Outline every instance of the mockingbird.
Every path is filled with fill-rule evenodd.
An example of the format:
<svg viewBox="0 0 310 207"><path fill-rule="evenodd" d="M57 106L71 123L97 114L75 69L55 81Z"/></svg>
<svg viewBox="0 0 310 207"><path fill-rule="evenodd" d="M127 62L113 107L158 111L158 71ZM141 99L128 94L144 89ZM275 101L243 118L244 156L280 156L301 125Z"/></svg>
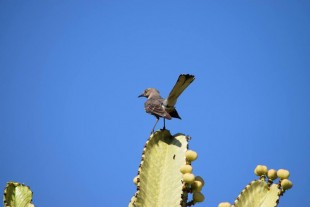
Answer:
<svg viewBox="0 0 310 207"><path fill-rule="evenodd" d="M137 97L146 97L148 100L145 102L144 107L146 112L151 114L155 116L156 118L156 122L152 130L152 134L154 131L154 129L159 120L161 116L164 120L164 130L165 128L165 119L171 120L172 118L176 118L181 119L175 107L178 98L181 94L192 82L195 78L193 75L187 74L181 74L178 79L175 85L166 99L164 99L160 96L160 92L157 89L153 88L149 88L145 89L143 93Z"/></svg>

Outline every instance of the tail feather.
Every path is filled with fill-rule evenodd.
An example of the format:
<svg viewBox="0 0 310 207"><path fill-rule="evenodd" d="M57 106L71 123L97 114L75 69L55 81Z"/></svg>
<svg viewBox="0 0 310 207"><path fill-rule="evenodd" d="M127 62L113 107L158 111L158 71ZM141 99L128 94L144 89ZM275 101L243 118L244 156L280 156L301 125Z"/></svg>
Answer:
<svg viewBox="0 0 310 207"><path fill-rule="evenodd" d="M169 108L169 107L173 107L176 103L178 98L187 87L193 82L195 78L193 75L187 74L181 74L178 79L175 85L171 91L166 101L165 105Z"/></svg>
<svg viewBox="0 0 310 207"><path fill-rule="evenodd" d="M181 118L175 108L174 110L169 113L171 117L181 119Z"/></svg>

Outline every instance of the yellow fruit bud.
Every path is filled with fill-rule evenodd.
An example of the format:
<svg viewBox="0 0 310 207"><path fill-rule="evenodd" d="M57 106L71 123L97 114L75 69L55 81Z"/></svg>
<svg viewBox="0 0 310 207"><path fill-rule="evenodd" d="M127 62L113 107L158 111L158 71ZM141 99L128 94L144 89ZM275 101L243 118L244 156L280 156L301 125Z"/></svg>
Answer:
<svg viewBox="0 0 310 207"><path fill-rule="evenodd" d="M193 195L193 200L196 202L203 202L205 198L204 199L204 195L200 192L194 192Z"/></svg>
<svg viewBox="0 0 310 207"><path fill-rule="evenodd" d="M195 181L200 181L202 184L203 187L205 183L202 177L200 176L196 176L195 179Z"/></svg>
<svg viewBox="0 0 310 207"><path fill-rule="evenodd" d="M257 166L254 171L254 173L258 176L266 175L268 170L266 166L264 165L257 165Z"/></svg>
<svg viewBox="0 0 310 207"><path fill-rule="evenodd" d="M267 175L269 179L274 180L277 178L277 171L273 169L272 169L268 170L268 171Z"/></svg>
<svg viewBox="0 0 310 207"><path fill-rule="evenodd" d="M202 189L203 185L201 181L199 181L195 180L192 184L191 187L192 185L192 191L195 192L200 192Z"/></svg>
<svg viewBox="0 0 310 207"><path fill-rule="evenodd" d="M190 173L187 173L183 174L183 181L188 184L192 184L194 182L195 178L196 177L192 174Z"/></svg>
<svg viewBox="0 0 310 207"><path fill-rule="evenodd" d="M198 155L195 151L191 150L187 150L189 151L186 151L185 155L187 160L191 162L192 161L196 160L198 156Z"/></svg>
<svg viewBox="0 0 310 207"><path fill-rule="evenodd" d="M223 202L219 204L218 207L229 207L232 205L228 202Z"/></svg>
<svg viewBox="0 0 310 207"><path fill-rule="evenodd" d="M289 171L284 169L279 169L277 172L277 176L281 179L287 179L290 175Z"/></svg>
<svg viewBox="0 0 310 207"><path fill-rule="evenodd" d="M283 189L283 190L287 190L291 188L292 188L293 185L291 181L287 179L283 179L282 181L281 179L281 185Z"/></svg>
<svg viewBox="0 0 310 207"><path fill-rule="evenodd" d="M192 166L190 165L184 165L180 168L180 172L183 174L188 173L192 173Z"/></svg>
<svg viewBox="0 0 310 207"><path fill-rule="evenodd" d="M138 177L140 177L138 175L134 177L133 181L136 186L138 182Z"/></svg>

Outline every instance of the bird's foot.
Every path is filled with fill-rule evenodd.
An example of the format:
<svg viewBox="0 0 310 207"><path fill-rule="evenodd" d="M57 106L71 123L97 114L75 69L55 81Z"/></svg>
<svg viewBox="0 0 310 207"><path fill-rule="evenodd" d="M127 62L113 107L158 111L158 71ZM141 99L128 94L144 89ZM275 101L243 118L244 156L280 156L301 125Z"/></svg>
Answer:
<svg viewBox="0 0 310 207"><path fill-rule="evenodd" d="M159 130L163 131L167 131L169 130L165 127L164 127Z"/></svg>

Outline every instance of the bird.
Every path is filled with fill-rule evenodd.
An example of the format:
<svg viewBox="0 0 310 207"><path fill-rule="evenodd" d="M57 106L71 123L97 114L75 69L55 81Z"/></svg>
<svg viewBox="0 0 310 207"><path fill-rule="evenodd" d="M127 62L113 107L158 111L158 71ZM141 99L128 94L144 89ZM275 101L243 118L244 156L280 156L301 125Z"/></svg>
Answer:
<svg viewBox="0 0 310 207"><path fill-rule="evenodd" d="M178 98L187 87L194 81L195 77L194 75L186 74L180 74L177 81L166 99L165 99L160 96L160 92L155 88L148 88L144 90L142 94L137 97L143 97L147 98L147 100L144 104L144 108L146 112L156 117L156 122L153 128L152 129L151 133L153 133L156 126L160 118L164 118L164 125L163 129L165 129L165 119L171 120L172 118L176 118L181 119L175 107Z"/></svg>

